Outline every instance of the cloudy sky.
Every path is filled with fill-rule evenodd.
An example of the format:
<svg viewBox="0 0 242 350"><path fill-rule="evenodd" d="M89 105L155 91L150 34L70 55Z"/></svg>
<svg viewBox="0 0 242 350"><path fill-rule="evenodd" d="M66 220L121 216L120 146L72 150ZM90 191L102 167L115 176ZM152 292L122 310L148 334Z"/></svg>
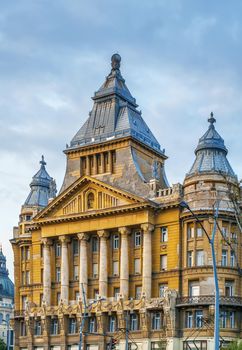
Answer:
<svg viewBox="0 0 242 350"><path fill-rule="evenodd" d="M0 239L7 257L11 276L13 272L11 247L8 241L12 235L12 226L17 225L20 208L28 194L31 178L38 169L41 155L45 155L48 171L57 181L59 189L65 172L65 157L62 150L86 119L92 107L91 97L103 82L110 69L110 56L117 51L122 57L122 73L131 92L136 98L145 119L169 157L166 167L167 175L170 183L182 182L194 159L194 151L199 137L207 130L207 119L212 109L217 120L216 127L224 139L229 150L229 160L235 172L242 178L241 146L242 118L242 58L242 4L240 0L229 1L223 0L208 1L200 0L115 0L88 0L13 0L1 2L0 9L0 194Z"/></svg>

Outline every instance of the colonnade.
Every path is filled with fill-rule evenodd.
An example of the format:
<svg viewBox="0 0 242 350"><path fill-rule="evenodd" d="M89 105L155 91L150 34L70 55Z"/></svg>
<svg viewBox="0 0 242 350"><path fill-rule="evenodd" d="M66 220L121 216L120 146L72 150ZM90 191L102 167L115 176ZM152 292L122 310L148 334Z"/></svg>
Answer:
<svg viewBox="0 0 242 350"><path fill-rule="evenodd" d="M148 299L151 297L152 277L152 232L154 228L150 223L140 225L143 236L143 254L142 259L143 263L142 272L142 291ZM122 227L118 229L121 238L120 253L120 293L125 300L129 297L129 235L132 230L128 227ZM106 298L108 295L108 240L111 234L106 230L98 230L97 234L100 240L99 261L99 292L100 296ZM82 289L83 287L87 296L88 291L88 241L91 236L87 233L78 233L77 235L79 242L79 285L80 295L82 295ZM69 300L69 269L68 246L70 239L67 235L58 237L61 243L61 298L64 303L68 304ZM51 305L51 253L50 249L51 243L51 239L45 238L42 240L43 244L43 260L44 264L43 277L43 297L47 305Z"/></svg>

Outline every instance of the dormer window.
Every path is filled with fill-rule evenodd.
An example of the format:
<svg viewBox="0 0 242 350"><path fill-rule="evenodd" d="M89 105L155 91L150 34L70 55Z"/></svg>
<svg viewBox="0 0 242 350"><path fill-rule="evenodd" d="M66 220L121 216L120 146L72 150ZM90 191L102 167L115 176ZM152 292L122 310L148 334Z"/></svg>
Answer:
<svg viewBox="0 0 242 350"><path fill-rule="evenodd" d="M94 193L92 192L90 192L87 197L87 209L94 209L94 198L95 200Z"/></svg>

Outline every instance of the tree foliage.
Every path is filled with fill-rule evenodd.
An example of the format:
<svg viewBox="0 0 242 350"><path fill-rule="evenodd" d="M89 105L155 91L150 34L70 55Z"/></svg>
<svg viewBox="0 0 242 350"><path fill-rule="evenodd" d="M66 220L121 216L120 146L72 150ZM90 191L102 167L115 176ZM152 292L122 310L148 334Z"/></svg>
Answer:
<svg viewBox="0 0 242 350"><path fill-rule="evenodd" d="M242 350L242 342L232 342L227 348L226 346L226 350Z"/></svg>
<svg viewBox="0 0 242 350"><path fill-rule="evenodd" d="M0 338L0 350L7 350L7 347L4 341Z"/></svg>

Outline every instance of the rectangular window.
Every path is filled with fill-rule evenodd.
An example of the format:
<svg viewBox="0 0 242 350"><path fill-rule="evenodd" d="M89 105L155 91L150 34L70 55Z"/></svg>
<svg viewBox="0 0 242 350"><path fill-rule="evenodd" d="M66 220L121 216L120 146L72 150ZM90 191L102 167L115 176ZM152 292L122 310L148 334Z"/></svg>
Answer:
<svg viewBox="0 0 242 350"><path fill-rule="evenodd" d="M80 295L79 291L75 291L75 301L79 301L80 297Z"/></svg>
<svg viewBox="0 0 242 350"><path fill-rule="evenodd" d="M77 281L78 279L79 281L79 266L78 265L74 265L73 270L73 279Z"/></svg>
<svg viewBox="0 0 242 350"><path fill-rule="evenodd" d="M61 268L60 267L56 267L56 282L60 282L61 280Z"/></svg>
<svg viewBox="0 0 242 350"><path fill-rule="evenodd" d="M26 252L25 250L26 256L26 260L30 260L30 248L28 247L26 247Z"/></svg>
<svg viewBox="0 0 242 350"><path fill-rule="evenodd" d="M229 297L234 296L234 281L226 280L225 281L225 296Z"/></svg>
<svg viewBox="0 0 242 350"><path fill-rule="evenodd" d="M194 238L194 229L193 225L188 225L187 230L187 238L190 239Z"/></svg>
<svg viewBox="0 0 242 350"><path fill-rule="evenodd" d="M135 299L137 300L141 299L142 287L143 286L136 286L135 289Z"/></svg>
<svg viewBox="0 0 242 350"><path fill-rule="evenodd" d="M196 253L196 266L203 266L204 264L204 251L202 250L197 250Z"/></svg>
<svg viewBox="0 0 242 350"><path fill-rule="evenodd" d="M227 328L227 311L223 310L221 311L220 312L220 327L223 328Z"/></svg>
<svg viewBox="0 0 242 350"><path fill-rule="evenodd" d="M93 263L92 268L92 272L93 278L97 278L98 276L98 264L97 263Z"/></svg>
<svg viewBox="0 0 242 350"><path fill-rule="evenodd" d="M21 260L24 261L25 259L25 247L21 247Z"/></svg>
<svg viewBox="0 0 242 350"><path fill-rule="evenodd" d="M27 336L27 334L26 323L23 321L21 321L20 324L20 335L23 336Z"/></svg>
<svg viewBox="0 0 242 350"><path fill-rule="evenodd" d="M224 250L222 250L222 255L221 266L227 266L228 262L227 254L228 256L227 251L227 250L222 249Z"/></svg>
<svg viewBox="0 0 242 350"><path fill-rule="evenodd" d="M137 331L139 329L138 316L136 313L132 313L134 314L130 314L130 331Z"/></svg>
<svg viewBox="0 0 242 350"><path fill-rule="evenodd" d="M188 251L187 254L187 265L188 267L192 267L193 265L193 251Z"/></svg>
<svg viewBox="0 0 242 350"><path fill-rule="evenodd" d="M203 232L202 227L197 227L196 232L196 234L197 238L201 238L203 236Z"/></svg>
<svg viewBox="0 0 242 350"><path fill-rule="evenodd" d="M57 292L57 297L56 295L57 301L57 305L59 305L61 300L61 293L59 292Z"/></svg>
<svg viewBox="0 0 242 350"><path fill-rule="evenodd" d="M222 228L222 232L223 236L227 238L228 236L228 231L227 227L223 226Z"/></svg>
<svg viewBox="0 0 242 350"><path fill-rule="evenodd" d="M235 267L235 252L233 251L231 251L230 256L230 265L231 267Z"/></svg>
<svg viewBox="0 0 242 350"><path fill-rule="evenodd" d="M160 284L159 287L159 297L162 298L165 296L165 291L168 287L168 284L166 283L162 283L164 284Z"/></svg>
<svg viewBox="0 0 242 350"><path fill-rule="evenodd" d="M199 281L190 281L189 284L189 296L194 297L200 296L200 288Z"/></svg>
<svg viewBox="0 0 242 350"><path fill-rule="evenodd" d="M95 235L93 238L92 236L92 252L94 253L98 252L98 239Z"/></svg>
<svg viewBox="0 0 242 350"><path fill-rule="evenodd" d="M231 243L237 243L238 242L237 239L237 233L233 232L231 232Z"/></svg>
<svg viewBox="0 0 242 350"><path fill-rule="evenodd" d="M161 272L163 270L167 270L167 255L161 255L160 258L160 268Z"/></svg>
<svg viewBox="0 0 242 350"><path fill-rule="evenodd" d="M89 320L89 332L91 333L95 333L96 331L96 321L95 317L90 317Z"/></svg>
<svg viewBox="0 0 242 350"><path fill-rule="evenodd" d="M39 306L42 306L43 300L43 295L41 292L40 297L39 301L40 300L39 302Z"/></svg>
<svg viewBox="0 0 242 350"><path fill-rule="evenodd" d="M115 300L117 300L120 293L120 288L114 288L114 296Z"/></svg>
<svg viewBox="0 0 242 350"><path fill-rule="evenodd" d="M22 310L26 310L27 300L27 296L22 296Z"/></svg>
<svg viewBox="0 0 242 350"><path fill-rule="evenodd" d="M41 283L43 283L44 269L42 267L40 272L41 274Z"/></svg>
<svg viewBox="0 0 242 350"><path fill-rule="evenodd" d="M119 262L117 261L113 261L113 276L118 276L119 274Z"/></svg>
<svg viewBox="0 0 242 350"><path fill-rule="evenodd" d="M117 234L113 235L113 249L119 249L119 236L120 235Z"/></svg>
<svg viewBox="0 0 242 350"><path fill-rule="evenodd" d="M58 335L59 333L59 324L58 319L54 318L55 319L51 319L51 334L54 335Z"/></svg>
<svg viewBox="0 0 242 350"><path fill-rule="evenodd" d="M161 227L161 242L167 242L168 240L168 231L167 227Z"/></svg>
<svg viewBox="0 0 242 350"><path fill-rule="evenodd" d="M113 333L114 332L116 331L116 318L113 314L112 316L109 316L109 332Z"/></svg>
<svg viewBox="0 0 242 350"><path fill-rule="evenodd" d="M196 328L201 328L203 324L203 310L196 310L195 313L195 322Z"/></svg>
<svg viewBox="0 0 242 350"><path fill-rule="evenodd" d="M74 318L69 318L69 327L68 331L69 329L69 334L75 334L77 331L76 323L76 319Z"/></svg>
<svg viewBox="0 0 242 350"><path fill-rule="evenodd" d="M139 258L135 258L134 261L134 273L136 274L140 274L141 272L141 262Z"/></svg>
<svg viewBox="0 0 242 350"><path fill-rule="evenodd" d="M61 255L61 244L60 243L56 243L55 246L55 253L56 257L60 257Z"/></svg>
<svg viewBox="0 0 242 350"><path fill-rule="evenodd" d="M26 283L25 276L25 271L22 271L21 276L21 280L23 285L27 284Z"/></svg>
<svg viewBox="0 0 242 350"><path fill-rule="evenodd" d="M95 300L97 300L99 296L99 290L98 289L94 289L93 294Z"/></svg>
<svg viewBox="0 0 242 350"><path fill-rule="evenodd" d="M235 328L235 312L234 311L230 311L229 314L229 324L230 328Z"/></svg>
<svg viewBox="0 0 242 350"><path fill-rule="evenodd" d="M154 312L156 313L152 313L152 329L155 330L160 330L161 328L161 312Z"/></svg>
<svg viewBox="0 0 242 350"><path fill-rule="evenodd" d="M188 311L187 313L186 311L186 328L193 328L193 315L192 311Z"/></svg>
<svg viewBox="0 0 242 350"><path fill-rule="evenodd" d="M40 255L42 259L43 257L43 253L44 247L42 243L40 246Z"/></svg>
<svg viewBox="0 0 242 350"><path fill-rule="evenodd" d="M79 241L77 239L73 239L73 255L75 256L79 255Z"/></svg>
<svg viewBox="0 0 242 350"><path fill-rule="evenodd" d="M34 326L34 335L36 336L40 336L42 333L41 325L41 321L40 320L36 320Z"/></svg>
<svg viewBox="0 0 242 350"><path fill-rule="evenodd" d="M26 271L26 285L30 285L30 271Z"/></svg>
<svg viewBox="0 0 242 350"><path fill-rule="evenodd" d="M135 232L134 237L135 248L136 247L140 247L141 245L141 233L142 232L139 231Z"/></svg>

